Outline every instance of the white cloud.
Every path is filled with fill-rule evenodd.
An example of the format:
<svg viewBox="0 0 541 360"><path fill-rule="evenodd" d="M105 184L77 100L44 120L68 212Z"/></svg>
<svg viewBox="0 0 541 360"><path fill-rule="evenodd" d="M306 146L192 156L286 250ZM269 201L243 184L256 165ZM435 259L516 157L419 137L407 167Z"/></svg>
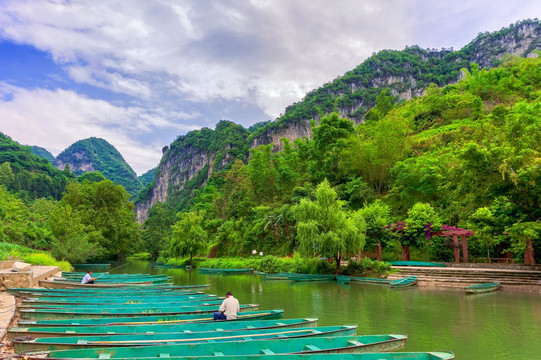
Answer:
<svg viewBox="0 0 541 360"><path fill-rule="evenodd" d="M0 83L0 131L10 130L7 134L15 140L23 144L43 146L56 155L76 141L90 137L97 137L105 139L119 151L136 172L140 174L157 165L160 161L163 144L155 141L143 144L135 140L136 136L147 134L157 129L173 129L178 132L185 132L198 129L199 125L185 124L171 121L171 119L191 119L194 115L160 109L153 111L139 107L119 107L102 100L89 99L72 91L58 89L54 91L43 89L30 90Z"/></svg>
<svg viewBox="0 0 541 360"><path fill-rule="evenodd" d="M48 53L70 78L82 87L89 85L120 95L113 102L86 99L74 92L35 90L25 92L19 88L14 103L1 103L3 113L8 112L15 119L34 117L38 113L24 109L23 98L36 107L33 96L38 96L42 114L51 129L42 131L37 121L30 122L37 133L58 132L64 136L53 139L78 140L87 136L85 131L116 131L114 137L127 140L123 146L129 148L128 140L134 138L132 132L149 133L148 142L161 142L150 134L158 127L174 126L178 119L192 116L192 120L211 126L219 120L176 112L181 108L193 108L192 114L208 105L207 114L218 114L225 108L231 120L247 124L277 117L288 105L299 100L308 92L354 68L374 52L384 49L403 49L407 44L435 48L462 47L480 32L497 30L518 20L540 16L541 2L526 1L476 0L465 2L445 2L434 0L399 1L363 0L342 0L336 3L325 0L229 0L215 1L193 0L77 0L3 0L0 4L0 39L32 46ZM48 112L76 122L78 127L53 129L54 125L65 126L61 121L48 117ZM242 118L244 109L257 107L267 115L260 118ZM54 99L54 107L41 103L39 99ZM129 118L129 126L122 126L121 117ZM72 103L60 101L63 95Z"/></svg>

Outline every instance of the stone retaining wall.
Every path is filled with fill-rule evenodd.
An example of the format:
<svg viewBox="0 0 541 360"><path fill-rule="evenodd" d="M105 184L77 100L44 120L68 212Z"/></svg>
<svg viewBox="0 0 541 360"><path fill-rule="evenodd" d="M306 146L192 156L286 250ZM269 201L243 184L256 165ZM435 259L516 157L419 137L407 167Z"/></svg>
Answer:
<svg viewBox="0 0 541 360"><path fill-rule="evenodd" d="M6 269L10 269L11 267L15 262L15 260L9 260L5 261L0 261L0 270Z"/></svg>

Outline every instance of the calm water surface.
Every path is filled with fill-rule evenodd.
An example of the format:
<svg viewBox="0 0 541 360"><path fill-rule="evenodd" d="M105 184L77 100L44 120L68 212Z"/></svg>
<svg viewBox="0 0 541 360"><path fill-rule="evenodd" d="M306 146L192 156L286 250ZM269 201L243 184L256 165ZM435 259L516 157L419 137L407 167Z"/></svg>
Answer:
<svg viewBox="0 0 541 360"><path fill-rule="evenodd" d="M113 272L146 273L150 274L165 273L172 276L176 285L201 284L211 284L207 293L223 296L230 289L241 304L254 303L260 304L260 310L284 309L284 318L317 317L319 326L353 324L358 324L358 334L371 334L400 333L408 335L407 345L402 351L429 351L441 349L454 351L457 359L467 360L472 359L541 359L541 294L498 292L466 296L461 290L416 287L398 290L379 285L365 285L356 283L346 286L331 282L297 283L292 282L263 280L258 275L211 275L180 269L155 269L145 262L132 262Z"/></svg>

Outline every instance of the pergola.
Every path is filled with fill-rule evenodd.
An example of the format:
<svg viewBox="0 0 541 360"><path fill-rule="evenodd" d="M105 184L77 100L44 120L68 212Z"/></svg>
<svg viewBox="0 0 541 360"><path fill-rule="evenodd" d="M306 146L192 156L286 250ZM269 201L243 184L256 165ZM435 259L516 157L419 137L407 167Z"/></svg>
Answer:
<svg viewBox="0 0 541 360"><path fill-rule="evenodd" d="M465 263L468 263L468 253L467 236L472 236L476 233L474 231L465 229L457 228L450 226L446 225L442 225L442 230L440 231L430 233L430 230L427 229L427 239L431 236L436 236L453 237L454 253L455 262L460 264L460 246L458 238L460 235L461 239L463 258Z"/></svg>

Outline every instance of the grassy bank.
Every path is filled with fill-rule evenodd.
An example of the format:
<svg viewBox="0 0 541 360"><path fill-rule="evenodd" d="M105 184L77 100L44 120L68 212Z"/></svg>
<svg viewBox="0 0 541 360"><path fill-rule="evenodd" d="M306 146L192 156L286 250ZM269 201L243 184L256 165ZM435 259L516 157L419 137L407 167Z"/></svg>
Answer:
<svg viewBox="0 0 541 360"><path fill-rule="evenodd" d="M59 261L53 258L49 253L32 249L14 244L6 243L0 243L0 261L7 260L20 260L29 264L35 265L58 266L63 271L69 271L73 269L69 262L65 261Z"/></svg>
<svg viewBox="0 0 541 360"><path fill-rule="evenodd" d="M284 272L314 274L334 274L336 270L336 265L332 262L316 259L318 258L303 258L296 254L292 257L281 258L270 255L262 257L240 258L194 258L193 260L195 267L204 268L213 268L230 269L249 268L268 273L277 273ZM364 257L360 262L349 261L347 266L342 267L342 274L356 276L384 276L391 272L390 264L373 260ZM159 258L158 261L168 265L183 266L190 264L189 258L168 258L170 259Z"/></svg>

